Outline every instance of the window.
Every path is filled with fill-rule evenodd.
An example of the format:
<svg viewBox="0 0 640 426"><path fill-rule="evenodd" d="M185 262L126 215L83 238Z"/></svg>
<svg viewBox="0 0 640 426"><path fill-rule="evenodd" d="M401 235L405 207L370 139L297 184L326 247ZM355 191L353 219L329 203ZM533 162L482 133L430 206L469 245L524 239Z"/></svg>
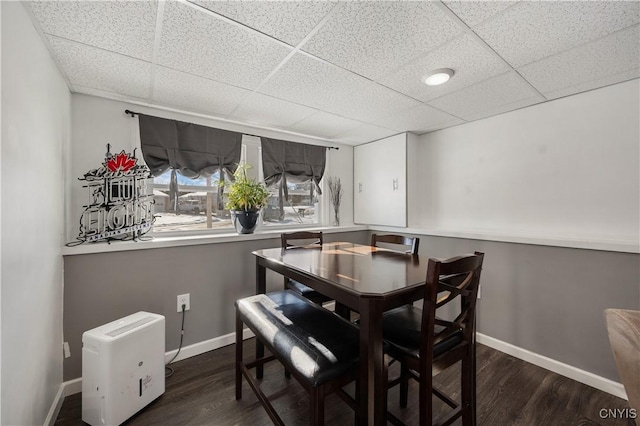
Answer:
<svg viewBox="0 0 640 426"><path fill-rule="evenodd" d="M271 195L268 201L268 205L263 209L263 224L266 226L288 226L319 223L320 199L317 195L311 182L300 183L288 183L288 199L285 199L283 193L281 195L277 184L267 187ZM282 206L280 200L282 196Z"/></svg>
<svg viewBox="0 0 640 426"><path fill-rule="evenodd" d="M154 212L156 219L154 223L153 230L160 233L175 231L194 231L212 229L222 229L232 227L228 211L224 209L224 202L217 202L218 194L219 171L206 178L189 179L177 173L177 178L179 187L177 207L170 202L170 188L171 170L168 170L161 175L153 178Z"/></svg>
<svg viewBox="0 0 640 426"><path fill-rule="evenodd" d="M162 234L170 232L190 233L206 231L232 231L233 227L229 212L224 206L226 199L218 200L219 171L207 178L189 179L177 173L179 191L177 208L170 203L170 191L171 169L154 178L152 184L154 199L154 214L156 218L152 232ZM309 181L302 183L287 183L288 199L280 194L278 186L274 185L268 188L271 194L267 206L262 210L262 227L289 227L319 224L320 218L321 195L318 197L313 184ZM264 183L260 143L259 139L251 136L243 136L241 162L251 163L256 178Z"/></svg>

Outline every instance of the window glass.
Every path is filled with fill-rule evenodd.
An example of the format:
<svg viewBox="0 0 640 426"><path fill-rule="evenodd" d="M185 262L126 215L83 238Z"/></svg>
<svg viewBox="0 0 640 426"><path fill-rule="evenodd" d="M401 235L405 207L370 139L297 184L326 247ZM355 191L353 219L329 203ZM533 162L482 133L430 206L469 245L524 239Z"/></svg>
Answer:
<svg viewBox="0 0 640 426"><path fill-rule="evenodd" d="M225 210L223 200L217 203L219 175L218 171L210 177L202 177L195 179L187 178L178 173L177 177L179 189L177 207L170 203L169 188L171 176L171 169L161 175L153 178L154 212L156 219L153 226L154 232L161 233L175 231L193 231L230 228L232 225L230 219L229 212Z"/></svg>
<svg viewBox="0 0 640 426"><path fill-rule="evenodd" d="M313 224L318 222L318 198L310 180L304 183L288 183L288 200L282 194L282 203L280 202L281 196L278 186L274 185L268 188L271 194L268 204L263 211L263 221L266 226L281 225L290 225Z"/></svg>

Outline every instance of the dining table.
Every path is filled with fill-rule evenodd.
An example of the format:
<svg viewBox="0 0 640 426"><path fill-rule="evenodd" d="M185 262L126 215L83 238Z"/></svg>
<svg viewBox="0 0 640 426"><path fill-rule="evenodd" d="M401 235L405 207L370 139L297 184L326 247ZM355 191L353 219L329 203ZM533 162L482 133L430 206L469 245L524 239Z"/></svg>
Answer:
<svg viewBox="0 0 640 426"><path fill-rule="evenodd" d="M352 311L359 313L359 343L360 347L358 412L360 424L375 425L386 425L386 397L387 369L384 360L382 322L385 311L416 301L424 297L428 258L382 248L346 242L330 242L318 247L286 248L272 248L254 251L256 262L256 294L266 292L266 269L271 270L306 285L327 296ZM256 342L256 357L261 358L264 354L264 346ZM264 375L261 366L256 372L259 379Z"/></svg>

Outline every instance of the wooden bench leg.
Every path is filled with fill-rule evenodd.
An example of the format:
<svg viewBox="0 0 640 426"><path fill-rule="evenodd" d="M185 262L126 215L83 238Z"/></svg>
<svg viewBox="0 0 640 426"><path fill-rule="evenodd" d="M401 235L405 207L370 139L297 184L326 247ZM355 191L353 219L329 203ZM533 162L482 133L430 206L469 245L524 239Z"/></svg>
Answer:
<svg viewBox="0 0 640 426"><path fill-rule="evenodd" d="M310 426L324 426L324 405L325 393L324 386L321 386L311 389L310 398Z"/></svg>
<svg viewBox="0 0 640 426"><path fill-rule="evenodd" d="M242 337L243 331L243 323L240 317L240 315L236 310L236 355L235 376L236 396L236 400L242 399L242 371L241 366L243 362L243 341Z"/></svg>

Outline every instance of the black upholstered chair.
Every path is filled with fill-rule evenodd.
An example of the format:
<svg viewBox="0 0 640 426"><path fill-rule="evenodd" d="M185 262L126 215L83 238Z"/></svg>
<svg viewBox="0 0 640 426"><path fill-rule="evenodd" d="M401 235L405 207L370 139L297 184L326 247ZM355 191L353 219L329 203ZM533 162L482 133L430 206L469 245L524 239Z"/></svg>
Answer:
<svg viewBox="0 0 640 426"><path fill-rule="evenodd" d="M236 301L236 399L242 399L242 374L274 423L278 425L284 424L249 369L275 359L279 360L310 394L310 425L324 425L324 400L326 395L334 392L352 408L357 411L357 393L355 400L341 388L357 378L359 351L359 331L357 327L330 311L291 291L281 291L273 293L255 295ZM272 354L248 363L244 361L242 347L243 323L247 326Z"/></svg>
<svg viewBox="0 0 640 426"><path fill-rule="evenodd" d="M427 271L425 295L423 309L408 305L386 312L383 318L383 333L386 353L401 363L401 372L400 377L388 383L388 388L400 384L400 407L407 407L408 381L410 377L419 381L419 417L421 425L436 425L449 424L461 416L464 426L475 425L475 311L477 295L484 254L477 251L474 255L466 255L444 260L429 259ZM457 402L434 387L432 376L454 364L461 360L461 402ZM436 316L437 310L455 301L460 300L459 314L451 321L441 319ZM450 412L438 419L432 419L432 393L452 408ZM402 424L396 417L388 412L388 419L395 424Z"/></svg>
<svg viewBox="0 0 640 426"><path fill-rule="evenodd" d="M381 235L375 233L371 235L371 246L389 248L393 250L400 251L409 254L417 255L419 246L419 237L407 237L393 234Z"/></svg>
<svg viewBox="0 0 640 426"><path fill-rule="evenodd" d="M323 236L322 232L299 231L301 232L285 233L281 234L281 246L285 249L295 249L322 248L323 240ZM285 277L284 282L285 289L291 290L308 299L316 303L321 304L332 300L313 289L303 284Z"/></svg>

